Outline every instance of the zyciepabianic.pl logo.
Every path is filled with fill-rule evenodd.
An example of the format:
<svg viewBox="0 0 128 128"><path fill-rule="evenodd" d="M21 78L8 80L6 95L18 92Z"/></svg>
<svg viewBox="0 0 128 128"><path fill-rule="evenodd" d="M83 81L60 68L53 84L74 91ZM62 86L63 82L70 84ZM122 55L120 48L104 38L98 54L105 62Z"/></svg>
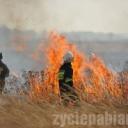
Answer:
<svg viewBox="0 0 128 128"><path fill-rule="evenodd" d="M74 126L74 125L78 125L95 126L111 126L109 125L114 126L119 126L117 125L123 126L127 126L128 124L128 114L126 113L117 113L116 111L112 112L107 112L107 111L103 113L94 114L96 113L91 113L87 114L85 113L79 114L78 112L72 113L67 113L55 114L51 115L53 116L53 125L59 126L62 127L69 125Z"/></svg>

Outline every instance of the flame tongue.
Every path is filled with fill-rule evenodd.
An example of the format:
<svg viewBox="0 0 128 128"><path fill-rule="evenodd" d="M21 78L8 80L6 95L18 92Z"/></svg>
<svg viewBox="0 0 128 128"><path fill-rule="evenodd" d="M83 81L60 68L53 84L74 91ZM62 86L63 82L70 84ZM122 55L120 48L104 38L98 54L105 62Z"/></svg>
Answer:
<svg viewBox="0 0 128 128"><path fill-rule="evenodd" d="M108 70L102 61L97 57L93 54L89 60L81 53L78 51L75 45L68 42L65 37L59 35L54 33L51 33L49 39L49 44L47 48L46 49L47 67L44 71L43 81L39 82L31 82L32 87L34 87L34 94L48 95L49 93L59 94L59 88L57 76L58 71L60 67L63 62L63 58L64 54L68 51L70 51L72 52L74 56L74 60L72 64L73 68L73 75L74 87L78 90L88 94L89 95L93 95L93 98L104 98L106 92L106 96L108 93L113 96L117 96L116 97L121 95L121 91L118 86L116 86L115 78L116 76L112 74L112 72Z"/></svg>
<svg viewBox="0 0 128 128"><path fill-rule="evenodd" d="M54 92L57 93L58 93L58 84L57 75L59 68L63 62L63 57L67 51L71 51L72 52L74 56L74 60L72 64L74 73L73 74L74 78L73 76L74 82L74 86L79 86L82 81L83 77L82 72L83 71L85 67L84 66L85 60L86 60L84 55L83 55L77 50L76 46L68 42L63 36L58 36L60 35L54 34L52 33L50 37L50 41L49 46L47 49L48 66L49 72L51 74L49 74L51 78L50 84L54 84Z"/></svg>

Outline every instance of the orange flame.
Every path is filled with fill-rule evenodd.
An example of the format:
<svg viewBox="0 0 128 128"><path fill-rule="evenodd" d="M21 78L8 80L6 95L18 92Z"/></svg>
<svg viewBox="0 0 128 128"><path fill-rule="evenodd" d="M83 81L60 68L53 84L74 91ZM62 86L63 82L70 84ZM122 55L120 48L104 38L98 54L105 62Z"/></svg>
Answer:
<svg viewBox="0 0 128 128"><path fill-rule="evenodd" d="M63 58L64 54L68 51L72 52L74 56L74 60L72 64L73 68L73 75L74 87L79 91L81 91L88 95L88 97L92 97L91 96L95 99L102 99L108 97L106 96L120 97L122 94L121 90L117 84L116 78L117 76L110 71L101 60L101 59L96 56L93 54L90 59L87 59L82 53L77 50L76 45L68 42L65 37L59 35L55 33L51 33L49 37L49 41L48 46L45 51L47 60L47 67L44 71L43 77L43 81L39 82L40 81L35 78L30 77L32 81L31 82L34 93L35 94L39 94L45 96L51 93L58 94L59 94L59 88L57 76L59 68L63 62ZM35 81L32 80L34 79Z"/></svg>

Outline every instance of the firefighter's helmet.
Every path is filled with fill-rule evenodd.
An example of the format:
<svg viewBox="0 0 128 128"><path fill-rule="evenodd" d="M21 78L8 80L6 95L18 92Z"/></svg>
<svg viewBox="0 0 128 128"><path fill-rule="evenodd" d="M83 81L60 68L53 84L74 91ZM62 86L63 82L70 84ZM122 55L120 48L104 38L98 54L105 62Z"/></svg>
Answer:
<svg viewBox="0 0 128 128"><path fill-rule="evenodd" d="M66 62L72 62L74 58L73 53L69 51L64 55L63 59L65 63Z"/></svg>

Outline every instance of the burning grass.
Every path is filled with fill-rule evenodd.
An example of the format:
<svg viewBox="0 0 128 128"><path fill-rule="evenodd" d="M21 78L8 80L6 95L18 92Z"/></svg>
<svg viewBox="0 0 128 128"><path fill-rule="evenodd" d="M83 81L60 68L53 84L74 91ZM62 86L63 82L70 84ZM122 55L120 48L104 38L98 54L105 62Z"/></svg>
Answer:
<svg viewBox="0 0 128 128"><path fill-rule="evenodd" d="M23 73L22 78L24 78L24 83L20 82L19 78L17 75L6 82L10 85L9 86L18 84L23 85L24 89L17 89L19 95L15 97L13 96L0 96L0 127L5 128L56 128L61 126L53 125L53 114L61 114L66 113L70 114L74 113L87 114L91 113L96 114L102 114L106 111L112 113L114 110L118 113L128 113L126 102L127 103L128 93L127 86L128 76L127 72L118 73L114 73L106 67L102 60L94 54L89 58L88 58L79 51L74 44L68 42L65 37L59 35L52 32L50 36L49 35L48 46L44 49L42 49L43 53L46 53L47 63L47 67L40 72L33 72L31 71ZM62 63L62 59L64 54L69 50L73 52L74 56L74 61L72 64L74 70L73 75L74 86L81 100L78 106L74 106L70 105L68 107L62 105L59 95L59 88L57 76L59 68ZM69 125L65 124L64 128L71 128L69 127L76 128L85 128L85 125ZM101 126L86 126L89 128L93 127L98 128ZM113 125L109 125L109 128L113 128ZM116 125L116 128L123 126ZM106 127L105 125L100 127Z"/></svg>
<svg viewBox="0 0 128 128"><path fill-rule="evenodd" d="M62 62L64 54L68 51L72 52L74 56L74 60L72 64L73 70L73 78L74 86L78 93L81 100L89 102L95 102L104 101L108 100L121 102L127 96L123 96L124 92L123 92L122 88L122 84L120 87L120 83L118 79L118 73L114 73L106 67L106 66L101 59L94 54L89 58L88 58L80 52L74 44L67 41L66 38L55 33L51 33L48 40L48 46L42 50L46 54L47 62L47 67L44 69L43 74L41 73L34 76L29 72L28 77L29 75L28 79L31 90L29 94L32 99L37 97L45 99L50 99L50 95L57 97L59 97L59 88L57 74L58 76L58 72L60 65L64 62ZM126 86L126 84L123 85L124 86ZM41 80L39 79L42 78Z"/></svg>

